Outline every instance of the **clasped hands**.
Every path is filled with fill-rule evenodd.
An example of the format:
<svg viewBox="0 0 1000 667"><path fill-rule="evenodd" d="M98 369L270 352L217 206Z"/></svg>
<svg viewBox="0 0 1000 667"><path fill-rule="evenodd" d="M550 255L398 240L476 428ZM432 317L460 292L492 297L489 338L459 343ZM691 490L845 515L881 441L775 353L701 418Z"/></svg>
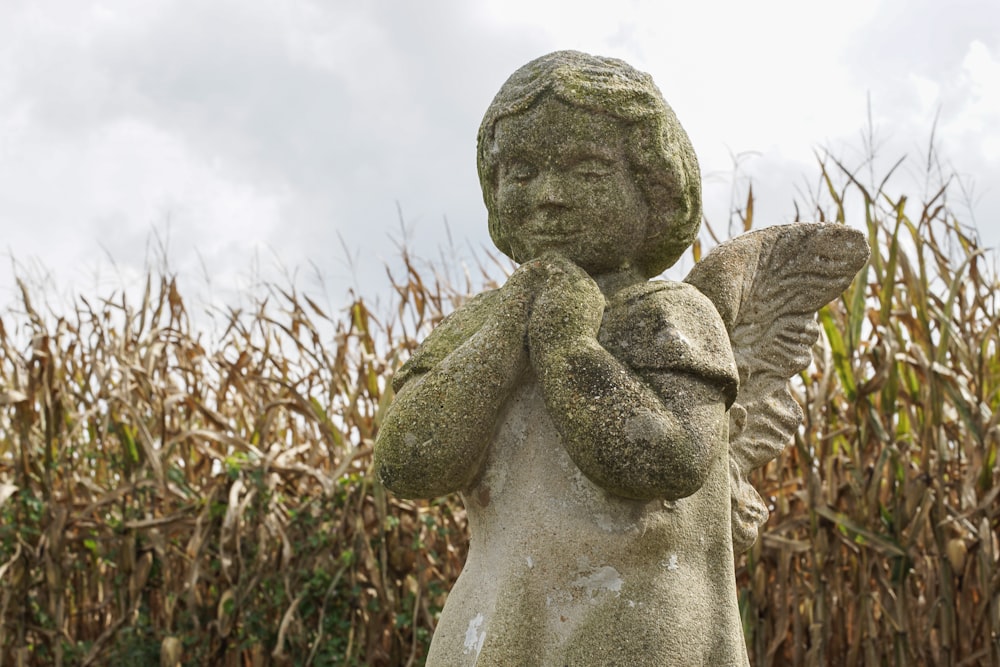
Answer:
<svg viewBox="0 0 1000 667"><path fill-rule="evenodd" d="M596 341L607 301L594 279L570 259L554 251L550 251L519 266L500 289L499 307L495 314L498 325L506 335L522 337L524 353L518 364L523 368L529 361L538 373L542 370L539 366L549 354L575 342Z"/></svg>

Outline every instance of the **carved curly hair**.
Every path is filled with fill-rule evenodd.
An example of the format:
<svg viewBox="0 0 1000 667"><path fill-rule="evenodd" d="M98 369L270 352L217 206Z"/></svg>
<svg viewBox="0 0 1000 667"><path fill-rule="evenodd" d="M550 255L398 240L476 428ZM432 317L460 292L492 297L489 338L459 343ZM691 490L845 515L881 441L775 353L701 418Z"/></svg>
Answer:
<svg viewBox="0 0 1000 667"><path fill-rule="evenodd" d="M486 112L478 133L477 164L484 199L489 215L489 231L499 250L510 255L510 245L500 226L495 201L498 182L498 155L495 138L496 123L502 118L525 112L547 94L573 106L612 116L627 123L626 153L630 168L648 205L649 215L646 226L646 240L633 260L646 277L653 277L673 265L696 238L701 223L701 180L696 156L686 133L650 76L617 59L595 56L575 51L556 51L530 62L511 75L498 92Z"/></svg>

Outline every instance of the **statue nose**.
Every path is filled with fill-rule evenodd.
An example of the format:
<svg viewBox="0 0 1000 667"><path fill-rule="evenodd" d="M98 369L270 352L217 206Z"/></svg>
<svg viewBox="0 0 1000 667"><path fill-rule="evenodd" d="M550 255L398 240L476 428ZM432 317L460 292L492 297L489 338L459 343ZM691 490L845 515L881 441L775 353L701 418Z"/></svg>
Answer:
<svg viewBox="0 0 1000 667"><path fill-rule="evenodd" d="M535 197L537 206L545 208L562 208L568 205L563 179L559 178L558 174L548 172L540 174L536 182L536 190Z"/></svg>

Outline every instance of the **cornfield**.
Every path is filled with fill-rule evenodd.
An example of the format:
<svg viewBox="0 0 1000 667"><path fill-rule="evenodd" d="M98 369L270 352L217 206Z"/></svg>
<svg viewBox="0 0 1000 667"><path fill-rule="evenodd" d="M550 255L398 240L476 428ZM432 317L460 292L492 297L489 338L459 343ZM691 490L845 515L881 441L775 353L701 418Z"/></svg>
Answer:
<svg viewBox="0 0 1000 667"><path fill-rule="evenodd" d="M231 310L208 332L193 324L175 277L150 278L140 301L118 294L97 302L81 298L69 314L34 307L29 288L0 322L0 665L421 665L439 610L463 563L467 541L465 514L457 497L414 503L387 494L369 473L372 443L392 393L388 380L423 336L468 293L404 256L405 275L397 280L389 314L377 314L361 296L342 311L328 313L296 289L275 287L250 310ZM758 473L754 483L774 509L760 540L738 563L740 606L753 665L1000 665L1000 307L1000 284L994 260L955 216L946 185L918 205L861 182L843 166L823 159L818 180L823 192L806 218L835 220L867 229L873 258L843 298L823 309L814 365L792 383L806 413L803 428L781 457ZM740 213L744 228L753 226L753 196Z"/></svg>

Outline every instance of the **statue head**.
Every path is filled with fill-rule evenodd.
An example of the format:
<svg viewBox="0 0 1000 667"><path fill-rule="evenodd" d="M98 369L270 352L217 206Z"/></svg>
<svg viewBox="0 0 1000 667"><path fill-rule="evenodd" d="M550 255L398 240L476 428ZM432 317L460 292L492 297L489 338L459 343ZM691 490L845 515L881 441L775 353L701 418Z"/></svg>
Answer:
<svg viewBox="0 0 1000 667"><path fill-rule="evenodd" d="M650 77L620 60L589 55L573 51L558 51L534 60L518 70L505 82L487 110L478 134L478 171L489 218L490 233L499 250L511 257L511 229L504 224L496 203L501 156L497 146L496 126L503 119L523 114L545 99L554 98L571 107L618 120L625 131L624 149L628 170L645 202L645 219L640 225L645 237L631 261L646 277L655 276L675 263L697 236L701 215L701 180L696 156L685 132Z"/></svg>

